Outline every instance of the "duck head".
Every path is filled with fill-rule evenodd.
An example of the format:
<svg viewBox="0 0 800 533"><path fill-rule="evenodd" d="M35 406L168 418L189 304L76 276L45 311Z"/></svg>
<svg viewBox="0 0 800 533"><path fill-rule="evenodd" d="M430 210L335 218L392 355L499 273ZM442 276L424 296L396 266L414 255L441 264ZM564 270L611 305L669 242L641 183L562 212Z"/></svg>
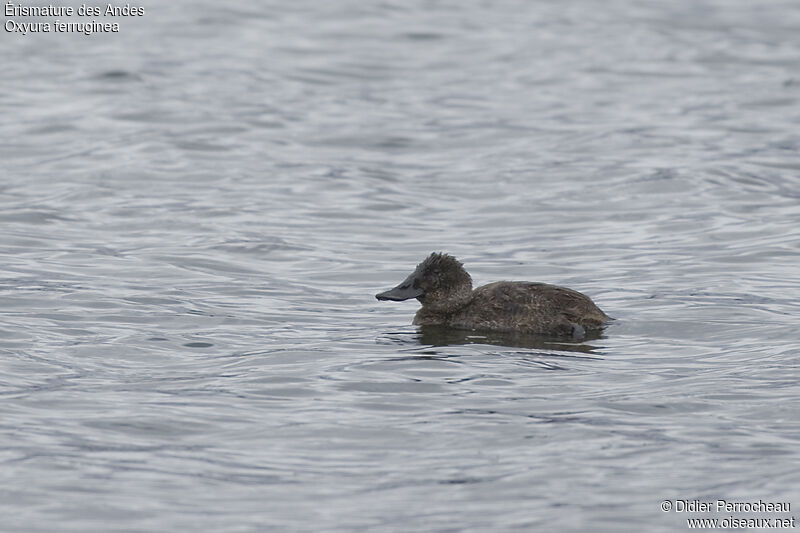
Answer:
<svg viewBox="0 0 800 533"><path fill-rule="evenodd" d="M415 271L396 287L376 295L377 300L402 301L415 298L422 304L424 309L436 312L453 312L469 302L472 292L472 281L470 276L459 261L453 257L444 253L433 253L416 267Z"/></svg>

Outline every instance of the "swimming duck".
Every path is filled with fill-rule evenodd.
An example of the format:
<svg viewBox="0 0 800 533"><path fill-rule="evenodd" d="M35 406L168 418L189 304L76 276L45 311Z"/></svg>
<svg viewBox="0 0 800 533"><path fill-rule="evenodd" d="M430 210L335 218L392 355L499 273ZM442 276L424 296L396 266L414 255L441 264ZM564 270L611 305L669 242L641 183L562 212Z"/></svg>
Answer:
<svg viewBox="0 0 800 533"><path fill-rule="evenodd" d="M587 330L600 329L610 318L594 304L590 298L579 292L566 288L542 283L511 281L501 281L488 284L473 290L471 277L456 258L444 253L433 253L416 267L415 271L396 287L376 295L377 300L401 301L416 298L422 305L414 317L413 324L423 326L433 325L448 326L457 329L508 332L550 336L567 336L583 338Z"/></svg>

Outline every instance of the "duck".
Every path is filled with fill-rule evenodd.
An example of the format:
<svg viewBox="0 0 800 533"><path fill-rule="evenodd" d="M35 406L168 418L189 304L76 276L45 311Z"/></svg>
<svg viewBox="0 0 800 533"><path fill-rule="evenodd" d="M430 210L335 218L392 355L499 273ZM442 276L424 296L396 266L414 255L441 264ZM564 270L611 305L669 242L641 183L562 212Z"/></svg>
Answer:
<svg viewBox="0 0 800 533"><path fill-rule="evenodd" d="M544 283L520 281L500 281L481 286L473 290L471 277L458 259L444 252L433 252L417 266L405 280L395 287L375 295L379 301L403 301L415 298L423 305L414 316L413 324L420 326L444 326L459 330L488 331L583 339L588 331L599 330L611 320L588 296L572 289Z"/></svg>

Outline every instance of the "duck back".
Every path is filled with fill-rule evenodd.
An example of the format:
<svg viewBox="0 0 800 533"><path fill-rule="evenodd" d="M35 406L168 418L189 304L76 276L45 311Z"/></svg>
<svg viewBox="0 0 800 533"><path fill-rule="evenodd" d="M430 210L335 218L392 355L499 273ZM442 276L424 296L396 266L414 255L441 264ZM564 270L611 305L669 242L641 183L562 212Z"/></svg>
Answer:
<svg viewBox="0 0 800 533"><path fill-rule="evenodd" d="M542 283L501 281L482 286L474 290L471 299L467 305L447 317L439 317L440 321L451 327L461 329L515 332L543 335L568 336L583 337L585 330L598 329L611 319L595 305L590 298L579 292L566 288Z"/></svg>

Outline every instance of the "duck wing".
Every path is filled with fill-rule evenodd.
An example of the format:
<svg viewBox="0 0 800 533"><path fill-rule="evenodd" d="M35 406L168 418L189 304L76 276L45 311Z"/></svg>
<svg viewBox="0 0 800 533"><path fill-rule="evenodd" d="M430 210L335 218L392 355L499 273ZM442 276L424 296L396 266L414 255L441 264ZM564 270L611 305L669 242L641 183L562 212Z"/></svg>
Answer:
<svg viewBox="0 0 800 533"><path fill-rule="evenodd" d="M478 329L483 328L508 331L524 331L532 333L550 335L571 335L580 328L587 329L597 329L610 319L592 301L589 297L575 290L543 283L501 281L482 286L475 290L471 304L462 317L462 321L479 324Z"/></svg>

